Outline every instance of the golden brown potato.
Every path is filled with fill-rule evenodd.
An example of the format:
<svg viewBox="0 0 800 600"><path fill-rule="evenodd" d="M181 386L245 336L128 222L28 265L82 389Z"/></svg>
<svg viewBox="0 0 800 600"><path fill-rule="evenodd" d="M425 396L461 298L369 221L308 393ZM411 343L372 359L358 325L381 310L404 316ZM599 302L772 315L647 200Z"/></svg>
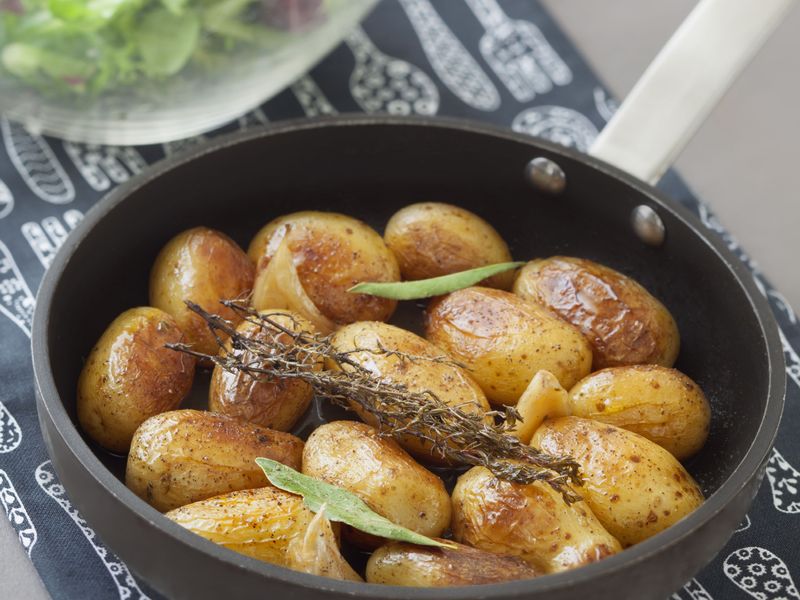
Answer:
<svg viewBox="0 0 800 600"><path fill-rule="evenodd" d="M367 563L366 578L368 583L424 587L443 587L484 584L523 579L530 579L542 574L522 559L512 556L502 556L460 544L454 549L429 547L391 541L374 552Z"/></svg>
<svg viewBox="0 0 800 600"><path fill-rule="evenodd" d="M268 380L258 380L240 371L230 372L216 365L212 375L209 392L209 410L245 420L266 427L280 431L288 431L306 411L313 397L313 389L309 384L298 379L280 378ZM314 332L313 326L302 317L289 311L269 310L262 313L281 326L296 332ZM273 337L273 331L248 320L238 325L237 330L248 337L263 340ZM250 352L243 350L233 350L242 362L250 363L255 359ZM292 338L282 333L278 338L282 343L289 344ZM226 352L231 352L231 343L226 342ZM321 360L317 365L317 369L322 367Z"/></svg>
<svg viewBox="0 0 800 600"><path fill-rule="evenodd" d="M613 269L585 259L558 256L531 261L521 270L514 284L514 292L523 298L541 305L564 320L579 328L591 343L594 356L593 369L634 364L655 364L671 367L677 358L680 342L677 326L669 311L640 284Z"/></svg>
<svg viewBox="0 0 800 600"><path fill-rule="evenodd" d="M585 483L580 493L604 527L626 547L644 540L667 528L700 506L704 500L702 493L694 480L669 452L638 434L593 420L576 417L564 417L544 422L532 439L531 445L551 454L573 456L581 466Z"/></svg>
<svg viewBox="0 0 800 600"><path fill-rule="evenodd" d="M314 517L314 513L304 506L302 497L271 487L237 491L196 502L168 512L167 517L192 532L236 552L267 562L283 566L290 566L287 554L290 543L295 539L304 537Z"/></svg>
<svg viewBox="0 0 800 600"><path fill-rule="evenodd" d="M333 336L331 342L338 352L351 352L358 348L364 351L351 353L349 357L378 377L386 381L403 384L412 392L430 391L449 406L455 406L468 413L483 414L491 408L480 388L465 370L451 363L420 360L405 360L381 350L399 351L409 355L436 359L444 356L443 352L422 338L406 330L380 322L359 322L341 328ZM430 445L410 436L405 436L400 443L411 453L423 459L440 463L444 463L440 456L432 453ZM354 403L352 408L364 421L377 426L372 417Z"/></svg>
<svg viewBox="0 0 800 600"><path fill-rule="evenodd" d="M512 260L507 244L492 226L476 214L453 205L434 202L425 202L410 205L396 212L387 223L384 239L397 258L403 278L407 280L417 280L440 276L496 263L508 262ZM506 272L484 280L483 285L509 290L514 280L514 272Z"/></svg>
<svg viewBox="0 0 800 600"><path fill-rule="evenodd" d="M400 274L396 259L377 232L364 223L351 217L335 213L305 211L284 216L274 220L261 229L250 244L248 254L257 265L257 274L252 303L259 310L269 308L287 308L298 312L310 320L322 331L331 330L337 325L363 320L388 320L396 306L396 301L367 295L347 293L349 288L362 281L399 281ZM287 259L278 260L281 247L288 251ZM273 259L281 264L271 270L269 266Z"/></svg>
<svg viewBox="0 0 800 600"><path fill-rule="evenodd" d="M592 361L591 348L578 330L551 315L544 309L508 292L481 287L470 287L433 300L428 307L426 315L426 338L465 365L483 390L490 402L498 404L515 404L539 369L550 371L566 389L589 373Z"/></svg>
<svg viewBox="0 0 800 600"><path fill-rule="evenodd" d="M145 421L135 433L127 463L125 483L130 489L158 510L165 511L223 493L267 485L267 478L254 460L258 457L266 457L283 463L295 469L300 469L303 442L293 435L275 431L223 415L195 410L179 410L160 414Z"/></svg>
<svg viewBox="0 0 800 600"><path fill-rule="evenodd" d="M308 438L303 453L303 473L356 493L373 510L393 522L429 537L440 536L449 525L451 513L450 499L440 478L420 465L395 442L380 435L372 426L353 421L336 421L319 426Z"/></svg>
<svg viewBox="0 0 800 600"><path fill-rule="evenodd" d="M708 435L711 415L709 403L699 386L688 377L674 369L653 365L636 365L604 369L594 373L579 382L570 391L572 414L610 424L635 432L663 447L680 460L687 459L703 447Z"/></svg>
<svg viewBox="0 0 800 600"><path fill-rule="evenodd" d="M459 478L452 495L453 509L452 531L456 540L489 552L520 557L540 572L549 573L562 571L594 562L620 551L620 544L600 523L586 503L581 501L568 506L561 496L545 483L522 485L500 480L484 467L473 467Z"/></svg>
<svg viewBox="0 0 800 600"><path fill-rule="evenodd" d="M127 310L111 323L90 353L79 377L77 399L77 415L83 430L93 439L108 450L122 454L127 453L136 428L151 416L176 408L191 389L195 367L195 358L164 347L168 343L181 343L187 341L173 318L168 314L155 308L141 307Z"/></svg>
<svg viewBox="0 0 800 600"><path fill-rule="evenodd" d="M219 348L214 336L203 319L185 305L185 300L193 301L207 311L221 316L237 324L241 320L234 311L220 304L220 300L243 298L252 290L254 275L254 266L241 248L223 233L203 227L197 227L183 232L171 239L159 253L150 274L150 303L173 316L195 350L215 356Z"/></svg>

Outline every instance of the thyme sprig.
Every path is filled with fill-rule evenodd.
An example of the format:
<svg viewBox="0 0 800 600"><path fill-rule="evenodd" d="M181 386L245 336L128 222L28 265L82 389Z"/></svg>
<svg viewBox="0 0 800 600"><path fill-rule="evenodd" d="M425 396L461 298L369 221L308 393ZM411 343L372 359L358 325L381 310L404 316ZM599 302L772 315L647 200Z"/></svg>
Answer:
<svg viewBox="0 0 800 600"><path fill-rule="evenodd" d="M258 380L278 378L302 380L311 385L317 396L349 410L356 408L374 424L383 435L399 438L409 436L427 443L433 453L452 463L485 467L501 480L524 484L540 481L547 483L569 504L581 499L572 487L581 485L578 463L571 457L549 455L523 443L507 432L519 416L513 408L492 412L493 419L448 405L429 390L417 391L409 389L405 384L377 376L352 356L364 352L414 362L424 361L457 364L447 357L416 356L381 346L341 351L334 347L331 337L285 326L274 317L280 315L285 322L286 312L259 312L238 300L222 303L258 328L253 333L245 334L224 318L206 311L197 304L187 302L188 307L203 318L214 333L222 351L213 356L197 352L186 344L169 344L170 348L210 361L229 372L243 372ZM321 371L318 366L324 361L330 368Z"/></svg>

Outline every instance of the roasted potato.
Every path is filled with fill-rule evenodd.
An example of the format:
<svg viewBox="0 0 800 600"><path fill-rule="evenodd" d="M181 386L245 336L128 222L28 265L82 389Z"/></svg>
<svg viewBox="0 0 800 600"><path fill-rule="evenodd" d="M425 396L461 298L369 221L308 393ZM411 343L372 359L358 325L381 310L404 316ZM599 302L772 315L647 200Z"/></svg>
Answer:
<svg viewBox="0 0 800 600"><path fill-rule="evenodd" d="M396 301L367 295L347 293L349 288L362 281L399 281L400 274L396 259L377 232L361 221L341 214L310 211L305 211L284 216L274 220L261 229L250 244L248 254L257 265L257 273L252 302L256 309L283 308L294 310L310 320L322 331L333 329L337 325L363 320L388 320L396 306ZM279 254L283 247L286 257ZM274 259L273 269L268 268Z"/></svg>
<svg viewBox="0 0 800 600"><path fill-rule="evenodd" d="M694 510L704 502L703 495L697 484L678 461L666 450L636 433L597 421L575 417L565 417L545 421L532 438L531 445L547 453L573 456L582 467L582 473L585 483L580 493L604 527L626 547L642 541L667 528Z"/></svg>
<svg viewBox="0 0 800 600"><path fill-rule="evenodd" d="M514 284L514 292L525 299L543 306L556 315L580 329L590 342L594 356L593 371L608 367L636 364L656 364L671 368L678 355L680 340L676 323L666 307L637 282L610 268L586 259L557 256L546 259L533 260L523 267Z"/></svg>
<svg viewBox="0 0 800 600"><path fill-rule="evenodd" d="M429 547L397 542L391 542L376 550L369 559L366 570L366 578L368 583L424 587L444 587L495 583L514 580L534 578L542 573L518 557L498 555L460 544L454 549Z"/></svg>
<svg viewBox="0 0 800 600"><path fill-rule="evenodd" d="M332 336L331 343L338 352L353 352L348 356L381 380L405 385L412 392L431 392L448 405L457 407L466 413L483 414L491 408L480 388L465 370L449 362L440 360L445 356L443 352L422 338L406 330L380 322L359 322L341 328ZM411 453L423 459L440 463L446 462L437 454L431 453L431 445L411 436L404 436L400 443ZM369 414L353 401L352 408L363 420L373 425L377 425ZM397 356L396 351L422 359L407 360ZM329 369L337 366L330 364Z"/></svg>
<svg viewBox="0 0 800 600"><path fill-rule="evenodd" d="M243 298L251 291L255 274L254 266L241 248L223 233L203 227L197 227L183 232L171 239L159 253L150 274L150 304L165 311L173 316L195 350L212 355L216 354L219 348L214 336L203 319L186 306L185 301L193 301L209 312L217 314L237 324L241 319L233 310L220 304L220 300Z"/></svg>
<svg viewBox="0 0 800 600"><path fill-rule="evenodd" d="M635 432L663 447L681 461L696 453L704 444L708 436L711 416L709 403L699 386L687 376L674 369L652 365L635 365L605 369L594 373L577 383L570 391L572 414L610 424Z"/></svg>
<svg viewBox="0 0 800 600"><path fill-rule="evenodd" d="M158 510L165 511L227 492L263 486L269 483L254 459L258 457L266 457L283 463L295 469L300 469L303 445L300 439L290 434L275 431L220 414L193 410L179 410L160 414L145 421L135 433L127 463L125 483L131 490Z"/></svg>
<svg viewBox="0 0 800 600"><path fill-rule="evenodd" d="M384 235L386 243L397 258L403 278L407 280L417 280L440 276L496 263L508 262L512 260L507 244L492 226L476 214L453 205L434 202L424 202L410 205L396 212L387 223ZM514 272L506 272L484 280L483 285L509 290L514 280Z"/></svg>
<svg viewBox="0 0 800 600"><path fill-rule="evenodd" d="M230 372L217 365L213 371L209 391L209 410L224 414L280 431L288 431L306 411L313 397L313 390L310 384L298 379L278 378L267 380L257 380L250 375L240 371ZM281 326L295 332L314 332L314 328L306 319L289 311L269 310L262 313ZM264 341L275 336L275 331L246 319L236 329L248 337ZM226 342L225 351L236 355L243 363L252 363L255 359L248 350L232 350L230 342ZM292 343L288 334L277 334L277 339L286 344ZM317 370L322 367L321 359L315 364L311 357L305 357Z"/></svg>
<svg viewBox="0 0 800 600"><path fill-rule="evenodd" d="M400 525L429 537L440 536L449 525L451 513L450 499L440 478L420 465L395 442L382 436L371 426L353 421L336 421L319 426L308 438L303 453L303 473L346 489L356 494L377 513Z"/></svg>
<svg viewBox="0 0 800 600"><path fill-rule="evenodd" d="M195 359L189 355L166 348L164 344L186 342L185 338L175 321L169 314L155 308L141 307L125 311L111 323L90 353L79 376L77 398L77 416L83 430L95 441L109 450L122 454L127 453L135 431L148 417L176 408L191 389L195 367Z"/></svg>
<svg viewBox="0 0 800 600"><path fill-rule="evenodd" d="M478 382L490 402L497 404L515 404L538 370L549 370L567 390L590 371L592 358L590 346L577 329L548 313L544 308L525 301L511 293L482 287L470 287L433 300L428 307L426 315L426 338L468 367L470 375Z"/></svg>
<svg viewBox="0 0 800 600"><path fill-rule="evenodd" d="M600 523L586 503L581 501L567 506L561 496L547 484L540 482L524 485L502 481L484 467L474 467L459 477L452 496L453 508L452 531L456 540L489 552L520 557L540 572L549 573L562 571L597 561L621 550L620 544Z"/></svg>
<svg viewBox="0 0 800 600"><path fill-rule="evenodd" d="M267 562L289 567L288 549L293 540L304 537L315 516L304 504L302 497L271 487L241 490L192 503L168 512L165 516L194 533L236 552Z"/></svg>

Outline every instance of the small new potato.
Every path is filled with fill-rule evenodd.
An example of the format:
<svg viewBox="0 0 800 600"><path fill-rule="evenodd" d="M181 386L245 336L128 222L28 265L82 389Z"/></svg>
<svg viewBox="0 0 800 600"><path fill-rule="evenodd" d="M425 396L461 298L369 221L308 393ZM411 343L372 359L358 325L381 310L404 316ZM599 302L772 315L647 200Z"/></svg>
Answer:
<svg viewBox="0 0 800 600"><path fill-rule="evenodd" d="M291 434L275 431L216 413L192 410L179 410L160 414L145 421L135 433L127 462L125 483L137 495L162 512L227 492L264 486L268 483L263 471L255 462L256 457L270 458L299 470L301 463L303 441Z"/></svg>
<svg viewBox="0 0 800 600"><path fill-rule="evenodd" d="M435 202L424 202L407 206L394 214L387 224L384 235L386 243L397 258L403 278L407 280L416 280L436 277L492 264L512 261L512 257L506 242L490 224L474 213L453 205ZM509 290L513 282L514 272L506 272L484 280L483 285Z"/></svg>
<svg viewBox="0 0 800 600"><path fill-rule="evenodd" d="M445 548L435 548L399 542L390 542L375 551L367 562L366 579L368 583L424 587L444 587L485 584L533 578L543 574L521 559L513 556L503 556L460 544L455 549Z"/></svg>
<svg viewBox="0 0 800 600"><path fill-rule="evenodd" d="M304 292L323 317L337 325L363 320L387 321L396 308L396 301L362 294L348 293L348 289L361 282L370 281L392 282L400 280L400 271L395 257L377 232L361 221L342 214L312 211L305 211L283 216L270 222L259 231L250 244L248 254L258 267L253 298L253 306L259 310L273 307L288 308L303 313L300 306L285 306L283 299L276 305L273 300L274 291L264 291L270 277L268 266L282 244L286 244L291 255L291 262ZM300 302L295 296L291 303Z"/></svg>
<svg viewBox="0 0 800 600"><path fill-rule="evenodd" d="M303 473L351 491L362 499L371 509L395 523L430 537L440 536L449 525L451 513L450 499L441 479L420 465L393 440L379 435L376 429L366 424L353 421L336 421L319 426L308 438L303 453Z"/></svg>
<svg viewBox="0 0 800 600"><path fill-rule="evenodd" d="M288 567L292 566L288 552L291 542L304 537L315 516L304 504L302 497L270 486L257 489L249 489L233 492L192 503L166 513L166 517L196 534L236 552L270 563Z"/></svg>
<svg viewBox="0 0 800 600"><path fill-rule="evenodd" d="M169 241L160 252L152 268L150 276L150 304L165 311L173 316L195 350L206 354L215 355L219 348L214 336L203 319L186 306L185 301L192 301L211 313L217 314L236 324L242 319L233 310L220 304L220 300L231 300L247 296L252 289L255 271L252 263L242 249L232 240L223 233L204 227L197 227L180 233Z"/></svg>
<svg viewBox="0 0 800 600"><path fill-rule="evenodd" d="M699 386L687 376L674 369L653 365L636 365L632 366L609 368L593 373L576 384L570 391L572 415L593 419L635 432L663 447L680 460L690 457L702 448L708 436L711 413L709 403Z"/></svg>
<svg viewBox="0 0 800 600"><path fill-rule="evenodd" d="M258 425L281 431L288 431L306 411L313 397L313 389L310 384L299 379L279 378L268 380L256 380L250 375L241 371L230 372L216 364L213 371L209 391L209 410L245 420ZM279 325L291 331L315 333L313 326L301 316L286 310L269 310L261 312ZM237 331L248 337L262 341L274 337L272 333L253 321L245 320L237 327ZM225 345L226 353L234 353L242 363L251 363L255 359L247 350L232 350L230 340ZM276 336L282 343L289 344L292 340L287 334ZM314 366L317 371L323 366L320 359Z"/></svg>
<svg viewBox="0 0 800 600"><path fill-rule="evenodd" d="M514 284L514 292L523 298L541 305L567 322L579 328L591 344L594 357L593 371L608 367L636 364L656 364L667 367L673 366L679 352L680 338L676 323L665 306L636 281L606 266L581 258L557 256L531 261L522 268Z"/></svg>
<svg viewBox="0 0 800 600"><path fill-rule="evenodd" d="M523 485L500 480L484 467L474 467L459 477L452 494L453 516L451 527L455 540L489 552L520 557L540 572L547 573L559 572L594 562L621 551L620 544L600 523L585 502L580 501L568 506L561 496L546 483L539 482Z"/></svg>
<svg viewBox="0 0 800 600"><path fill-rule="evenodd" d="M515 404L537 372L543 370L550 371L567 390L590 372L592 357L590 346L577 329L550 314L542 307L525 301L509 292L482 287L469 287L433 300L429 305L426 314L426 338L458 361L466 365L470 374L480 385L489 401L495 404Z"/></svg>
<svg viewBox="0 0 800 600"><path fill-rule="evenodd" d="M380 322L358 322L339 329L330 340L338 352L352 352L348 356L381 380L404 384L410 392L431 392L449 406L455 406L465 412L482 415L491 409L482 390L463 368L441 359L446 357L442 351L424 339L404 329ZM438 454L432 453L430 444L410 436L401 438L401 444L414 455L429 461L447 464ZM353 403L353 410L367 423L378 425L369 414ZM416 357L423 357L435 360L409 360L393 355L391 351L398 351ZM332 363L328 368L336 367Z"/></svg>
<svg viewBox="0 0 800 600"><path fill-rule="evenodd" d="M141 307L125 311L110 324L88 356L78 380L77 403L77 416L83 430L95 441L110 451L122 454L127 453L135 431L148 417L177 408L191 388L195 369L195 359L189 355L166 348L164 344L187 342L174 319L168 314L156 308Z"/></svg>
<svg viewBox="0 0 800 600"><path fill-rule="evenodd" d="M597 421L575 417L564 417L543 422L530 444L546 453L557 455L571 455L580 465L584 483L580 493L604 527L626 547L642 541L662 531L693 511L703 503L704 497L698 485L678 461L666 450L636 433Z"/></svg>

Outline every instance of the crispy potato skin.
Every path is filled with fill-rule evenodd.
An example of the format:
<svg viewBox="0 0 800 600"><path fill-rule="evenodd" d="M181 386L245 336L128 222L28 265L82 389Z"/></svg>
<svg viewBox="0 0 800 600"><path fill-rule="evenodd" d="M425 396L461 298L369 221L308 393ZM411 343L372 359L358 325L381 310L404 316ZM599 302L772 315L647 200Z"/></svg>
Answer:
<svg viewBox="0 0 800 600"><path fill-rule="evenodd" d="M638 364L656 364L667 367L673 366L679 352L680 338L676 323L666 307L637 282L610 268L586 259L558 256L532 261L522 268L514 284L514 292L524 299L540 304L561 318L579 328L591 343L594 356L594 370L615 366Z"/></svg>
<svg viewBox="0 0 800 600"><path fill-rule="evenodd" d="M235 323L241 320L235 312L220 304L220 300L244 297L252 290L255 271L254 266L241 248L223 233L203 227L197 227L180 233L169 241L159 254L150 273L150 304L165 311L173 316L195 350L213 355L219 350L216 340L203 319L185 305L185 301L190 300L198 304L207 311L217 314Z"/></svg>
<svg viewBox="0 0 800 600"><path fill-rule="evenodd" d="M577 417L565 417L544 422L534 436L530 444L548 453L574 456L581 466L585 483L580 492L603 526L626 547L642 541L667 528L700 506L705 501L698 485L682 466L669 452L638 434L611 425Z"/></svg>
<svg viewBox="0 0 800 600"><path fill-rule="evenodd" d="M680 460L690 457L702 448L708 436L711 413L709 403L699 386L687 376L674 369L653 365L636 365L623 367L610 368L595 372L579 382L570 391L572 411L573 416L589 418L635 432L663 447Z"/></svg>
<svg viewBox="0 0 800 600"><path fill-rule="evenodd" d="M426 338L468 367L469 372L482 388L490 402L497 404L515 404L535 374L540 370L550 371L567 390L590 371L592 356L590 346L577 329L553 316L540 306L527 302L508 292L481 287L470 287L436 299L430 303L426 312Z"/></svg>
<svg viewBox="0 0 800 600"><path fill-rule="evenodd" d="M491 264L511 261L512 257L507 244L493 227L483 219L470 211L449 204L433 202L424 202L410 205L400 210L392 216L387 224L384 236L386 243L397 258L403 278L407 280L417 280L440 276ZM514 280L514 272L506 272L484 280L483 285L509 290Z"/></svg>
<svg viewBox="0 0 800 600"><path fill-rule="evenodd" d="M540 572L548 573L559 572L600 560L621 550L620 544L600 523L585 502L566 505L560 495L544 483L521 485L500 480L483 467L473 467L459 478L452 495L453 509L452 531L456 540L489 552L520 557Z"/></svg>
<svg viewBox="0 0 800 600"><path fill-rule="evenodd" d="M290 434L271 430L220 414L193 410L179 410L160 414L144 422L136 432L128 458L125 483L131 490L154 507L162 512L227 492L264 486L268 483L265 476L254 460L258 457L266 457L283 463L295 469L300 469L303 445L302 440Z"/></svg>
<svg viewBox="0 0 800 600"><path fill-rule="evenodd" d="M346 291L361 281L400 281L400 272L396 259L377 232L363 222L348 216L335 213L304 211L280 217L270 222L259 231L250 244L248 254L257 266L257 277L261 276L281 243L286 239L301 283L306 293L323 315L340 325L361 320L387 321L396 308L396 301L362 294L351 294Z"/></svg>
<svg viewBox="0 0 800 600"><path fill-rule="evenodd" d="M375 511L393 522L429 537L440 536L449 525L451 514L450 499L440 478L421 466L393 440L383 437L371 426L353 421L336 421L319 426L308 438L303 453L303 473L354 492Z"/></svg>
<svg viewBox="0 0 800 600"><path fill-rule="evenodd" d="M390 542L374 551L367 564L366 577L368 583L424 587L444 587L495 583L499 582L533 578L543 574L518 557L498 555L458 543L456 549L427 547L398 542Z"/></svg>
<svg viewBox="0 0 800 600"><path fill-rule="evenodd" d="M93 439L108 450L122 454L128 452L135 430L149 417L176 408L191 389L195 368L195 358L164 347L168 343L179 343L187 341L175 321L169 314L155 308L141 307L125 311L110 324L88 356L78 380L77 415L82 428Z"/></svg>
<svg viewBox="0 0 800 600"><path fill-rule="evenodd" d="M297 538L302 538L314 517L314 513L304 506L302 497L271 487L237 491L196 502L168 512L166 517L196 534L236 552L267 562L283 566L290 566L287 551L290 543Z"/></svg>
<svg viewBox="0 0 800 600"><path fill-rule="evenodd" d="M412 392L430 391L449 406L457 406L467 413L482 414L491 409L481 389L465 370L455 365L444 362L413 361L403 360L395 356L367 352L355 352L349 356L377 376L390 381L406 384ZM406 330L380 322L359 322L340 328L330 340L337 351L351 351L357 348L376 350L380 348L401 351L407 354L421 357L438 358L445 356L444 352L424 339ZM403 447L416 456L428 461L445 464L444 460L431 452L429 445L409 436L400 440ZM353 409L363 420L372 425L377 425L370 416L354 404ZM327 367L334 368L334 364Z"/></svg>
<svg viewBox="0 0 800 600"><path fill-rule="evenodd" d="M306 411L313 397L313 389L308 383L295 379L279 378L268 381L258 381L249 375L238 371L231 373L216 365L213 372L209 390L209 410L245 420L258 425L281 431L288 431ZM299 315L283 310L268 310L262 312L280 325L293 331L315 332L313 326ZM266 339L270 334L258 325L250 321L244 321L237 327L238 331L254 339ZM254 360L248 351L236 351L239 355L246 354L243 361L248 362ZM280 338L283 343L290 343L291 337L282 334ZM231 352L231 345L228 340L225 347L227 352ZM323 367L320 361L318 368Z"/></svg>

